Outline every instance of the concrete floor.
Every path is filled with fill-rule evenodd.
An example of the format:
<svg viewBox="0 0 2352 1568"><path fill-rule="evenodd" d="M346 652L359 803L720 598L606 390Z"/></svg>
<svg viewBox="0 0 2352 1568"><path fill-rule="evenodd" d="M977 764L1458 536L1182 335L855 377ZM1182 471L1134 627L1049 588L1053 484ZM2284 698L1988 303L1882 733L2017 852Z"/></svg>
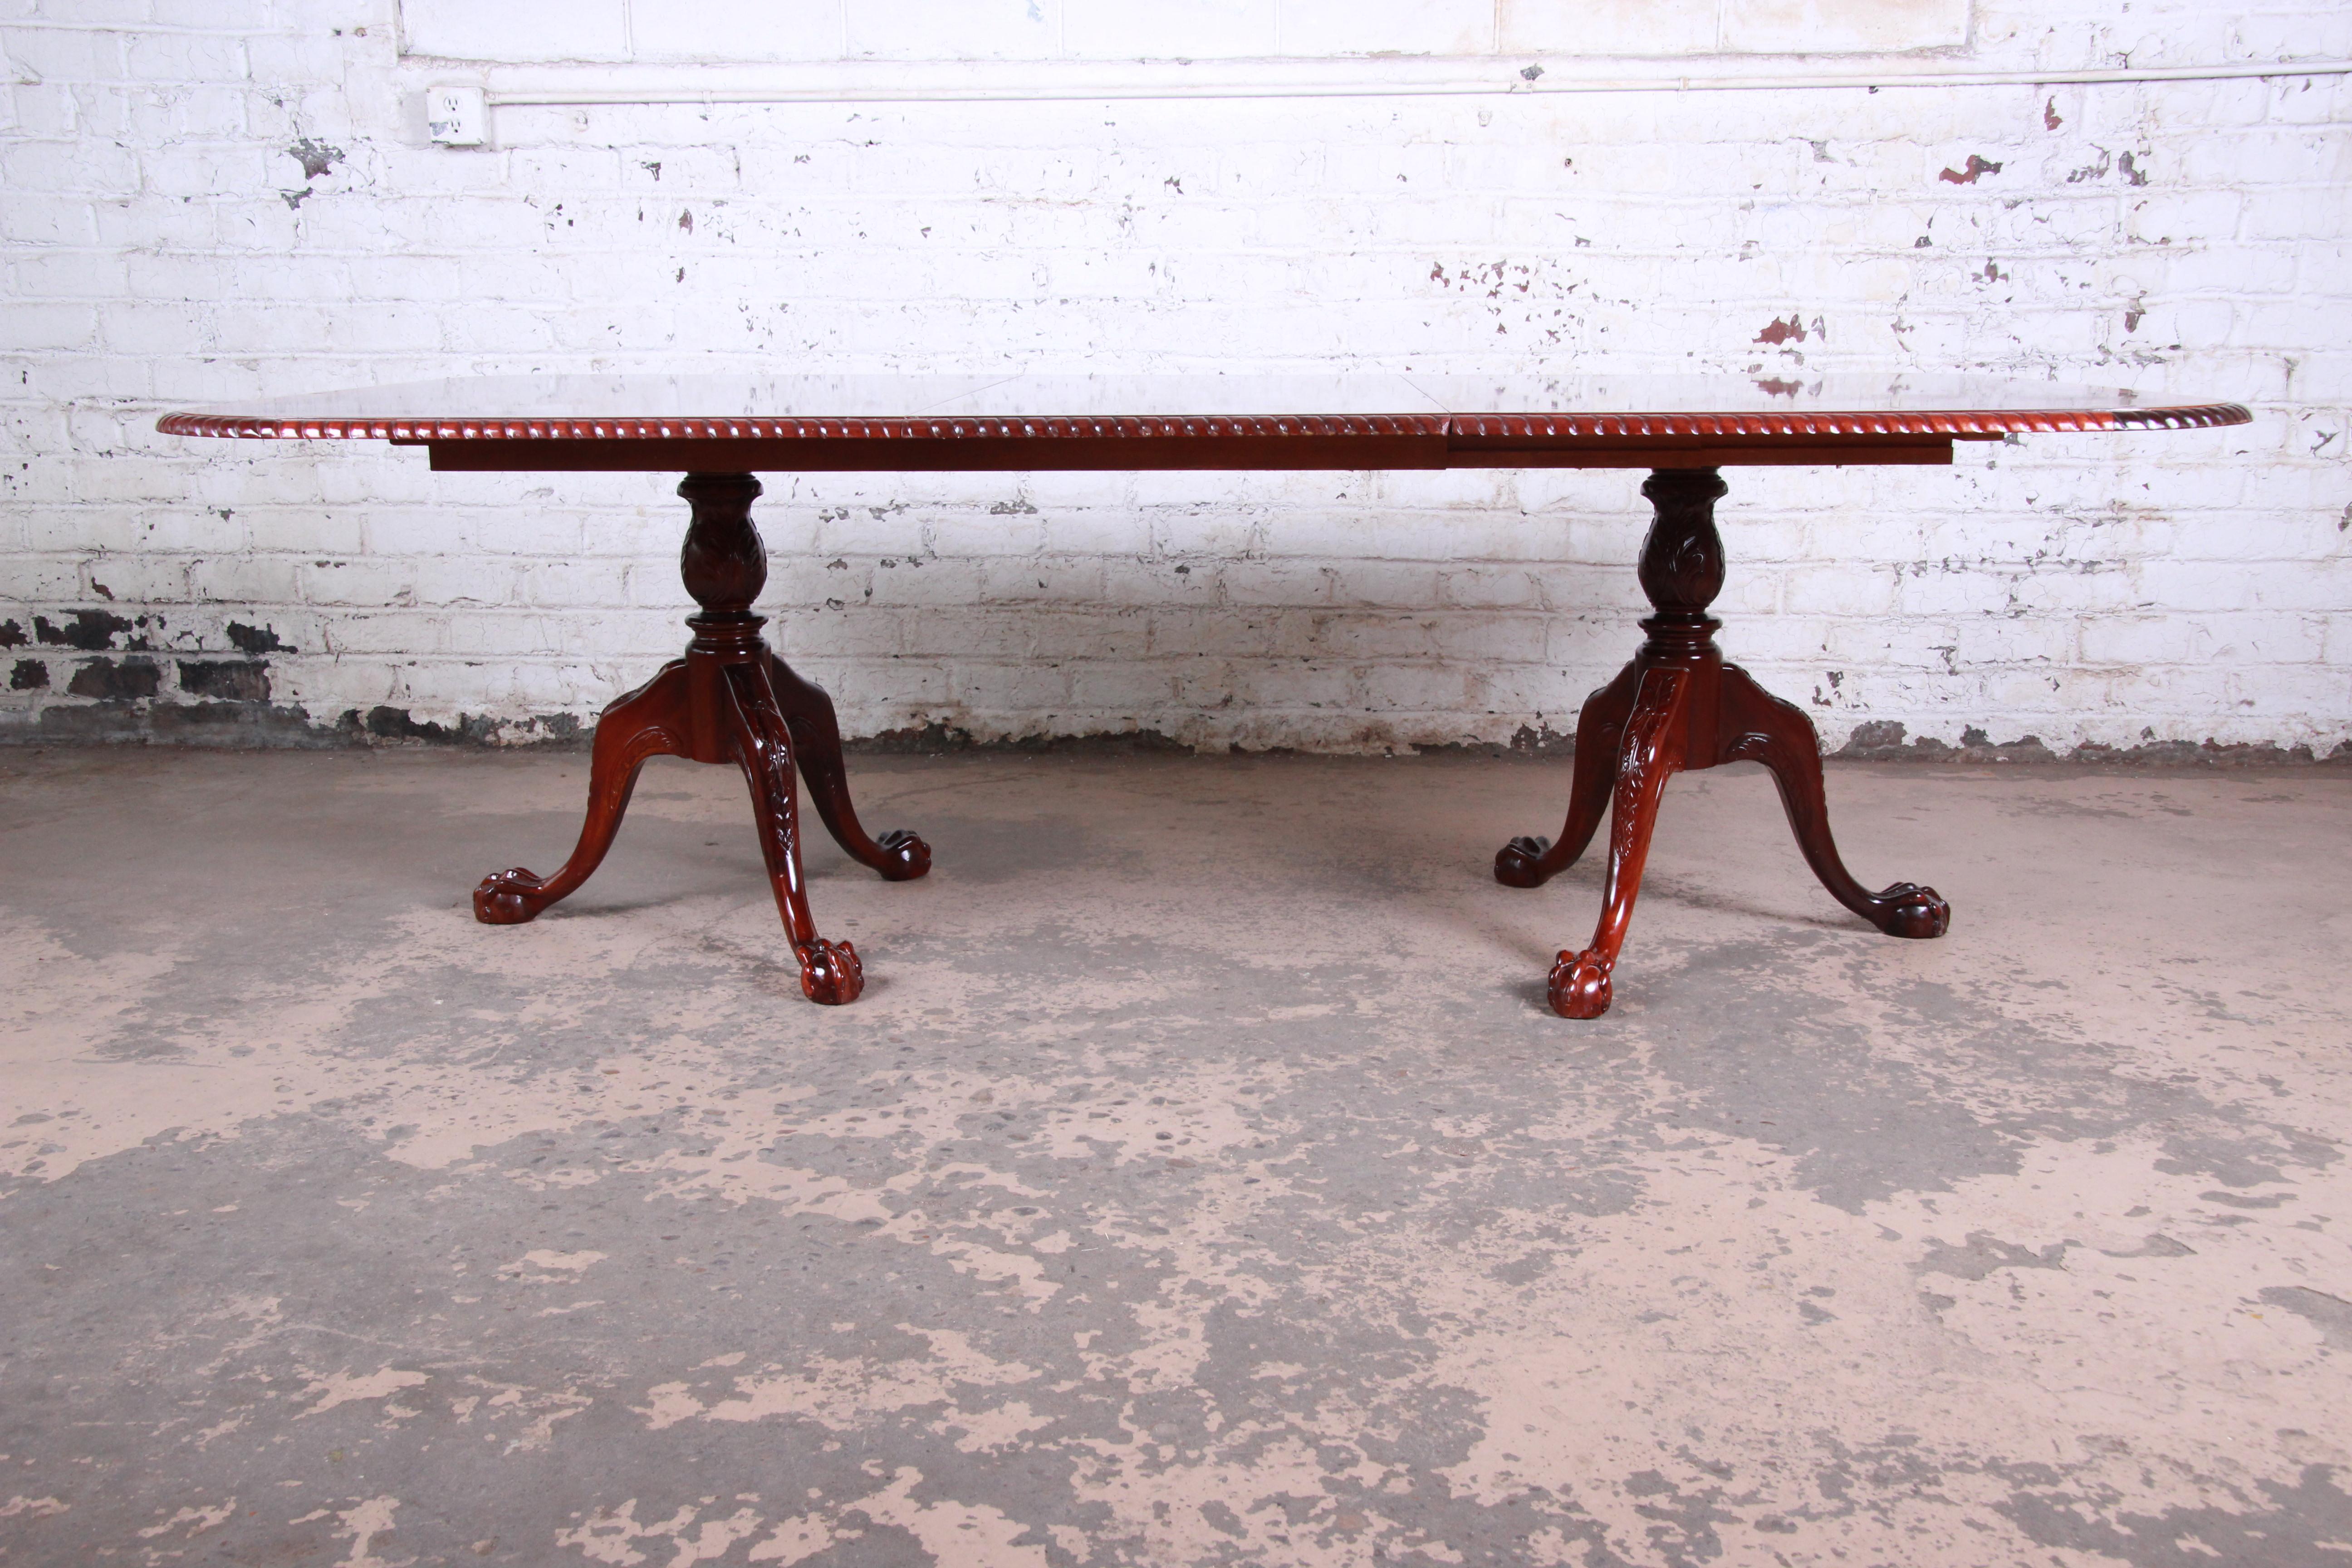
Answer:
<svg viewBox="0 0 2352 1568"><path fill-rule="evenodd" d="M2352 1561L2352 777L2333 769L2270 773L1843 768L1830 782L1843 846L1864 881L1930 880L1957 910L1945 941L1889 941L1837 909L1799 863L1766 779L1743 768L1676 782L1609 1017L1576 1026L1542 1009L1548 962L1591 930L1598 867L1523 893L1486 876L1503 837L1557 828L1567 769L1503 762L968 756L853 760L868 825L918 826L938 852L928 881L886 886L818 840L810 858L820 924L864 952L866 995L841 1010L801 1000L730 773L656 763L606 869L535 926L478 926L466 894L488 869L558 862L577 825L580 756L215 754L125 751L0 754L0 1560L14 1563L882 1564L2322 1564Z"/></svg>

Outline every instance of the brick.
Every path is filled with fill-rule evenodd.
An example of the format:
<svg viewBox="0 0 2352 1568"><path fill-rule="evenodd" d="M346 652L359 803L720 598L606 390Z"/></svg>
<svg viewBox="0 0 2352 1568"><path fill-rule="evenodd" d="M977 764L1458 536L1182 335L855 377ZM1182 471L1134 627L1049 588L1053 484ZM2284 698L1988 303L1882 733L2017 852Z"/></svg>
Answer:
<svg viewBox="0 0 2352 1568"><path fill-rule="evenodd" d="M8 258L4 268L8 292L24 299L65 299L121 298L127 290L127 268L121 258L97 251L59 249L52 251L19 251Z"/></svg>
<svg viewBox="0 0 2352 1568"><path fill-rule="evenodd" d="M1153 657L1191 659L1267 657L1273 650L1281 616L1269 612L1220 612L1192 614L1177 611L1152 612L1148 620L1147 649Z"/></svg>
<svg viewBox="0 0 2352 1568"><path fill-rule="evenodd" d="M28 519L26 543L36 551L96 551L120 552L135 558L147 553L176 553L194 551L236 552L246 543L246 527L237 518L190 508L129 508L115 506L85 506L37 512Z"/></svg>
<svg viewBox="0 0 2352 1568"><path fill-rule="evenodd" d="M2225 689L2240 714L2252 713L2254 719L2229 738L2258 742L2278 737L2281 725L2296 725L2301 731L2295 738L2313 737L2315 752L2325 756L2346 734L2347 727L2338 717L2347 700L2352 700L2352 682L2341 669L2309 668L2231 673ZM2306 715L2326 715L2315 723Z"/></svg>
<svg viewBox="0 0 2352 1568"><path fill-rule="evenodd" d="M1327 658L1348 660L1413 659L1429 658L1434 650L1439 618L1429 615L1386 615L1360 612L1353 614L1331 614L1316 616L1311 638L1315 654Z"/></svg>
<svg viewBox="0 0 2352 1568"><path fill-rule="evenodd" d="M1383 663L1364 668L1360 679L1360 704L1365 710L1372 713L1399 712L1452 715L1460 712L1466 701L1466 675L1462 668Z"/></svg>
<svg viewBox="0 0 2352 1568"><path fill-rule="evenodd" d="M1535 616L1454 615L1444 615L1436 619L1431 642L1436 657L1450 663L1474 668L1505 664L1541 662L1546 657L1549 635L1549 617Z"/></svg>
<svg viewBox="0 0 2352 1568"><path fill-rule="evenodd" d="M977 707L985 704L1046 720L1055 709L1066 707L1070 702L1069 673L1063 666L1030 664L1001 666L976 663L961 664L951 670L954 700Z"/></svg>
<svg viewBox="0 0 2352 1568"><path fill-rule="evenodd" d="M0 300L0 341L5 341L17 352L84 349L93 346L98 334L99 314L97 307L89 303L51 302L31 303Z"/></svg>
<svg viewBox="0 0 2352 1568"><path fill-rule="evenodd" d="M189 32L142 32L128 33L123 56L125 70L134 78L161 82L241 80L247 73L245 41L233 36L209 36Z"/></svg>
<svg viewBox="0 0 2352 1568"><path fill-rule="evenodd" d="M11 243L67 247L90 247L98 243L97 228L89 201L66 196L13 194L5 208L0 208L0 237Z"/></svg>
<svg viewBox="0 0 2352 1568"><path fill-rule="evenodd" d="M97 555L85 560L81 577L89 589L86 598L145 607L151 623L145 634L150 641L163 644L165 626L186 618L178 607L188 601L188 560L184 556L142 554L130 556Z"/></svg>
<svg viewBox="0 0 2352 1568"><path fill-rule="evenodd" d="M1235 661L1220 670L1184 671L1179 675L1180 689L1189 702L1197 707L1216 707L1229 698L1234 705L1254 708L1286 707L1291 709L1325 708L1342 710L1355 707L1360 689L1351 670L1346 666L1320 660L1302 660L1274 664Z"/></svg>
<svg viewBox="0 0 2352 1568"><path fill-rule="evenodd" d="M1033 558L1029 559L993 559L982 563L974 596L977 602L991 605L1091 605L1103 603L1103 566L1097 559Z"/></svg>
<svg viewBox="0 0 2352 1568"><path fill-rule="evenodd" d="M949 558L982 559L1031 556L1042 549L1045 542L1045 527L1034 515L1011 512L994 514L955 510L931 512L921 524L920 536L927 552Z"/></svg>
<svg viewBox="0 0 2352 1568"><path fill-rule="evenodd" d="M1862 574L1841 563L1790 569L1781 578L1781 610L1786 613L1885 616L1896 610L1898 593L1912 591L1911 583L1926 580L1907 578L1900 589L1888 574ZM1980 595L1987 590L1973 588L1969 591Z"/></svg>
<svg viewBox="0 0 2352 1568"><path fill-rule="evenodd" d="M37 82L97 83L120 81L129 30L119 32L97 26L83 28L19 27L12 27L7 42L9 57L20 79Z"/></svg>
<svg viewBox="0 0 2352 1568"><path fill-rule="evenodd" d="M12 572L7 584L17 612L0 611L0 618L16 618L21 627L29 624L26 617L37 606L59 605L80 601L88 596L78 559L30 556L23 558Z"/></svg>
<svg viewBox="0 0 2352 1568"><path fill-rule="evenodd" d="M1433 609L1441 604L1440 568L1426 563L1359 562L1339 572L1333 583L1334 595L1360 605L1417 611Z"/></svg>
<svg viewBox="0 0 2352 1568"><path fill-rule="evenodd" d="M445 627L413 614L373 614L363 610L357 614L317 614L324 634L319 644L298 644L318 654L332 653L340 660L353 655L438 654L452 646L463 654L530 654L540 649L535 644L511 644L499 637L499 627L485 618L466 623L463 637L449 637ZM311 660L279 660L291 668L309 668Z"/></svg>
<svg viewBox="0 0 2352 1568"><path fill-rule="evenodd" d="M392 42L285 31L247 0L196 14L167 0L174 31L13 29L15 125L0 149L11 279L0 321L0 555L12 593L73 600L100 544L108 586L215 639L226 605L299 629L273 688L311 700L523 715L536 704L593 708L614 689L597 670L671 658L682 635L674 480L634 476L435 476L416 453L215 444L153 435L155 405L492 369L666 363L709 372L1032 363L1042 368L1414 369L1788 374L1945 365L2262 405L2251 430L2027 438L1939 471L1739 470L1725 507L1727 646L1804 700L1837 668L1836 718L2129 741L2154 713L2193 733L2346 731L2341 574L2352 380L2340 124L2352 93L2333 79L1838 95L1833 136L1790 135L1788 94L1008 105L986 114L845 106L501 110L489 152L402 146L357 108L394 91ZM1276 745L1486 733L1497 706L1570 709L1637 637L1638 472L770 476L773 632L864 692L854 723L914 722L926 703L1010 734L1100 721ZM2294 2L2234 20L2164 6L2100 45L2165 59L2316 50L2352 19ZM1479 6L1295 3L1285 47L1451 36L1498 15ZM1001 50L1018 32L921 0L855 13L853 50ZM486 49L544 50L550 19L603 26L612 5L476 14L426 0ZM1197 34L1202 59L1254 26L1251 3L1114 17L1104 0L1076 23ZM2045 26L2005 0L1982 0L1975 51L1992 65ZM298 135L344 150L314 181L286 153ZM1788 5L1730 11L1736 38L1762 37ZM1963 187L1940 179L1973 153L2004 166ZM1609 17L1579 14L1577 48L1605 47ZM1045 649L1062 672L1033 688L1013 679ZM1795 311L1802 342L1753 341Z"/></svg>
<svg viewBox="0 0 2352 1568"><path fill-rule="evenodd" d="M1318 605L1330 603L1341 567L1339 563L1280 559L1252 559L1226 562L1220 571L1220 588L1226 604L1240 607Z"/></svg>
<svg viewBox="0 0 2352 1568"><path fill-rule="evenodd" d="M1465 609L1535 609L1546 603L1540 574L1514 567L1467 567L1438 570L1435 603Z"/></svg>

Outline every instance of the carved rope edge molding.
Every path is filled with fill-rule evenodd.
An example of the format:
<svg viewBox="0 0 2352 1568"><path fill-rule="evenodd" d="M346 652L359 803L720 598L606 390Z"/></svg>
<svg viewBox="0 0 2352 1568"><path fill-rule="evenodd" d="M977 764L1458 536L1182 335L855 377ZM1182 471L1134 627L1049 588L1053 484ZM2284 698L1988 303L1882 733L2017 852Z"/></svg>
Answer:
<svg viewBox="0 0 2352 1568"><path fill-rule="evenodd" d="M342 419L288 418L174 411L158 419L158 431L177 436L274 439L383 439L403 442L437 441L1001 440L1440 437L1545 438L1595 441L1665 437L1969 437L2148 428L2210 428L2251 423L2251 412L2235 403L2135 409L1685 414L1586 414L1450 416L1143 416L919 419L899 418L635 418L530 419L412 417Z"/></svg>

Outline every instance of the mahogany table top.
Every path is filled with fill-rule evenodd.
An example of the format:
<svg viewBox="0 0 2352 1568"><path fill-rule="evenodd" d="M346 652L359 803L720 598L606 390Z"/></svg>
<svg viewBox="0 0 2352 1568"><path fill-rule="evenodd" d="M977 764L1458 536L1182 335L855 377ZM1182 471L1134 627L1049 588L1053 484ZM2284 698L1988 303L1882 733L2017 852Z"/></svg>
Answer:
<svg viewBox="0 0 2352 1568"><path fill-rule="evenodd" d="M1446 375L1369 372L1322 375L1164 375L513 376L463 378L316 394L164 416L157 427L167 434L275 439L373 439L431 447L436 468L834 469L1696 466L1723 463L1948 462L1951 440L1990 440L2018 433L2208 427L2249 422L2239 405L2158 403L2126 391L1976 377L1898 375L1583 377Z"/></svg>

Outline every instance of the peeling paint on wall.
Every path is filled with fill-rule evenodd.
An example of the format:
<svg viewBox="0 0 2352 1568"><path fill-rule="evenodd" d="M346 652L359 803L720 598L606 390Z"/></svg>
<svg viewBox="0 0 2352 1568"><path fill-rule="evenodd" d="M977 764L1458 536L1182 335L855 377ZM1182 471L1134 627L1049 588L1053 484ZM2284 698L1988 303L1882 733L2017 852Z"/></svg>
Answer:
<svg viewBox="0 0 2352 1568"><path fill-rule="evenodd" d="M404 68L388 21L312 38L230 18L182 31L91 33L132 75L109 76L38 26L0 24L18 74L9 126L8 348L0 366L0 646L46 656L0 694L0 738L520 739L571 734L677 650L679 505L656 478L430 475L413 453L211 447L152 435L161 405L475 369L1347 369L1734 374L1784 389L1838 369L1971 370L2252 404L2249 430L1965 446L1951 470L1735 472L1722 512L1731 559L1724 645L1776 689L1813 691L1829 746L1877 721L1962 751L1969 730L2049 747L2332 750L2352 739L2346 413L2342 79L1854 92L1089 104L504 107L485 150L420 146L394 113ZM1631 475L1041 476L1009 512L1001 479L773 475L758 514L772 548L771 633L863 737L1155 735L1205 748L1508 747L1522 731L1559 733L1636 637L1632 561L1646 520ZM2179 3L2066 17L1983 0L1967 48L1981 63L2243 54L2221 13ZM77 694L81 664L141 654L166 670L268 657L267 696L214 695L174 677L148 698Z"/></svg>

